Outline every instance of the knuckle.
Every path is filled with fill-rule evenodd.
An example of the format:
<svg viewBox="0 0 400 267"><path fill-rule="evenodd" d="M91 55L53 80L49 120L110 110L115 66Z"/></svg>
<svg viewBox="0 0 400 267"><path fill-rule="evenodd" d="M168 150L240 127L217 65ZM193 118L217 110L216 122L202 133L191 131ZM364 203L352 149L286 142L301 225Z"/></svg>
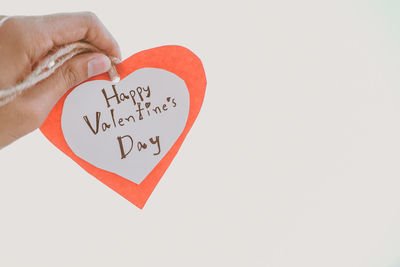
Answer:
<svg viewBox="0 0 400 267"><path fill-rule="evenodd" d="M2 27L4 30L13 32L14 34L14 35L18 36L18 32L19 33L20 33L22 29L21 20L19 17L11 16L13 17L9 17L3 22ZM17 34L15 34L16 32Z"/></svg>
<svg viewBox="0 0 400 267"><path fill-rule="evenodd" d="M78 83L79 76L76 69L72 66L73 65L68 64L62 69L62 75L64 79L65 83L65 84L68 88L73 86L77 83Z"/></svg>
<svg viewBox="0 0 400 267"><path fill-rule="evenodd" d="M98 19L97 15L93 12L91 11L87 11L86 13L85 11L85 16L87 17L89 21L93 23L97 23L99 19Z"/></svg>
<svg viewBox="0 0 400 267"><path fill-rule="evenodd" d="M1 26L0 30L4 30L8 36L8 41L15 43L17 48L26 48L30 46L28 45L31 41L32 36L35 36L34 31L36 34L36 29L30 20L30 17L25 17L13 16L6 19Z"/></svg>

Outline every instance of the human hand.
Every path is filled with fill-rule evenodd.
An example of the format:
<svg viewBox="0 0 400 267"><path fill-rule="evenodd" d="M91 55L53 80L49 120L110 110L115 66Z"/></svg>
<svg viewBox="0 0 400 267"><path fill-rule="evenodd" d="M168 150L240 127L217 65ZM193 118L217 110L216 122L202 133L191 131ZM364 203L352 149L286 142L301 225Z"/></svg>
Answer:
<svg viewBox="0 0 400 267"><path fill-rule="evenodd" d="M66 62L49 77L23 92L16 98L7 104L0 107L0 149L19 138L40 127L53 107L68 89L93 76L107 71L111 65L108 56L121 58L118 44L95 15L89 12L82 13L60 14L44 16L31 16L11 17L5 20L0 27L0 91L16 85L26 77L40 60L56 47L82 40L90 43L105 53L87 53L76 56Z"/></svg>

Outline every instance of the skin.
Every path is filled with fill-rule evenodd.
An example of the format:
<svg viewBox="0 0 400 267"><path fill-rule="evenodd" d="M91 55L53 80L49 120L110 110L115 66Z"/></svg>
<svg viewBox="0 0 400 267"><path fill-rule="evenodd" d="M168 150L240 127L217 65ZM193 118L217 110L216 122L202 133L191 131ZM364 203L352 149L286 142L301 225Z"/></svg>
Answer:
<svg viewBox="0 0 400 267"><path fill-rule="evenodd" d="M59 14L44 16L21 16L8 18L0 27L0 90L10 88L23 80L32 70L37 62L56 47L82 40L89 42L105 53L88 53L76 56L69 60L55 72L51 76L25 91L10 103L0 107L0 149L41 126L57 101L71 88L92 76L105 72L110 68L109 56L121 58L120 51L117 43L97 17L92 12ZM1 20L5 16L0 16Z"/></svg>

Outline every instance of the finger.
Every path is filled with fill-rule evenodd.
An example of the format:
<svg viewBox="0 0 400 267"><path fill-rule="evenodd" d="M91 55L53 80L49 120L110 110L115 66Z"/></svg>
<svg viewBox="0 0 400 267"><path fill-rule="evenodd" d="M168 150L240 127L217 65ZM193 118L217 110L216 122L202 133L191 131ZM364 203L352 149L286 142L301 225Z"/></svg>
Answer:
<svg viewBox="0 0 400 267"><path fill-rule="evenodd" d="M84 54L76 56L69 60L56 70L51 76L34 87L27 90L22 94L23 101L24 101L41 108L39 112L44 120L50 111L59 99L71 88L93 76L106 72L110 68L111 63L108 57L99 53L91 53L89 54Z"/></svg>
<svg viewBox="0 0 400 267"><path fill-rule="evenodd" d="M116 41L111 34L93 12L83 12L81 13L66 13L43 16L41 20L43 28L53 42L55 46L62 45L82 40L86 40L107 54L121 59L120 49Z"/></svg>

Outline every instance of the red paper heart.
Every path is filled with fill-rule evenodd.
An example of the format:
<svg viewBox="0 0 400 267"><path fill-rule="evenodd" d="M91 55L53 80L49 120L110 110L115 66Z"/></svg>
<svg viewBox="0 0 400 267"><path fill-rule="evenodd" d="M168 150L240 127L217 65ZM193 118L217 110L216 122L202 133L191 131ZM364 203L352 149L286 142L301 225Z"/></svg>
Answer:
<svg viewBox="0 0 400 267"><path fill-rule="evenodd" d="M43 134L47 137L49 141L71 158L89 173L118 193L139 208L143 208L146 202L178 151L199 113L204 97L206 85L206 79L203 67L199 58L189 50L183 47L177 46L163 46L143 51L133 55L118 65L117 69L120 76L121 80L136 70L143 68L157 68L165 70L175 74L185 82L189 92L190 98L190 104L188 118L184 129L172 147L139 185L116 174L94 166L76 155L74 153L68 145L63 134L61 124L61 119L64 102L68 95L75 87L70 89L57 103L40 129ZM108 74L105 73L92 78L86 81L101 80L109 80Z"/></svg>

